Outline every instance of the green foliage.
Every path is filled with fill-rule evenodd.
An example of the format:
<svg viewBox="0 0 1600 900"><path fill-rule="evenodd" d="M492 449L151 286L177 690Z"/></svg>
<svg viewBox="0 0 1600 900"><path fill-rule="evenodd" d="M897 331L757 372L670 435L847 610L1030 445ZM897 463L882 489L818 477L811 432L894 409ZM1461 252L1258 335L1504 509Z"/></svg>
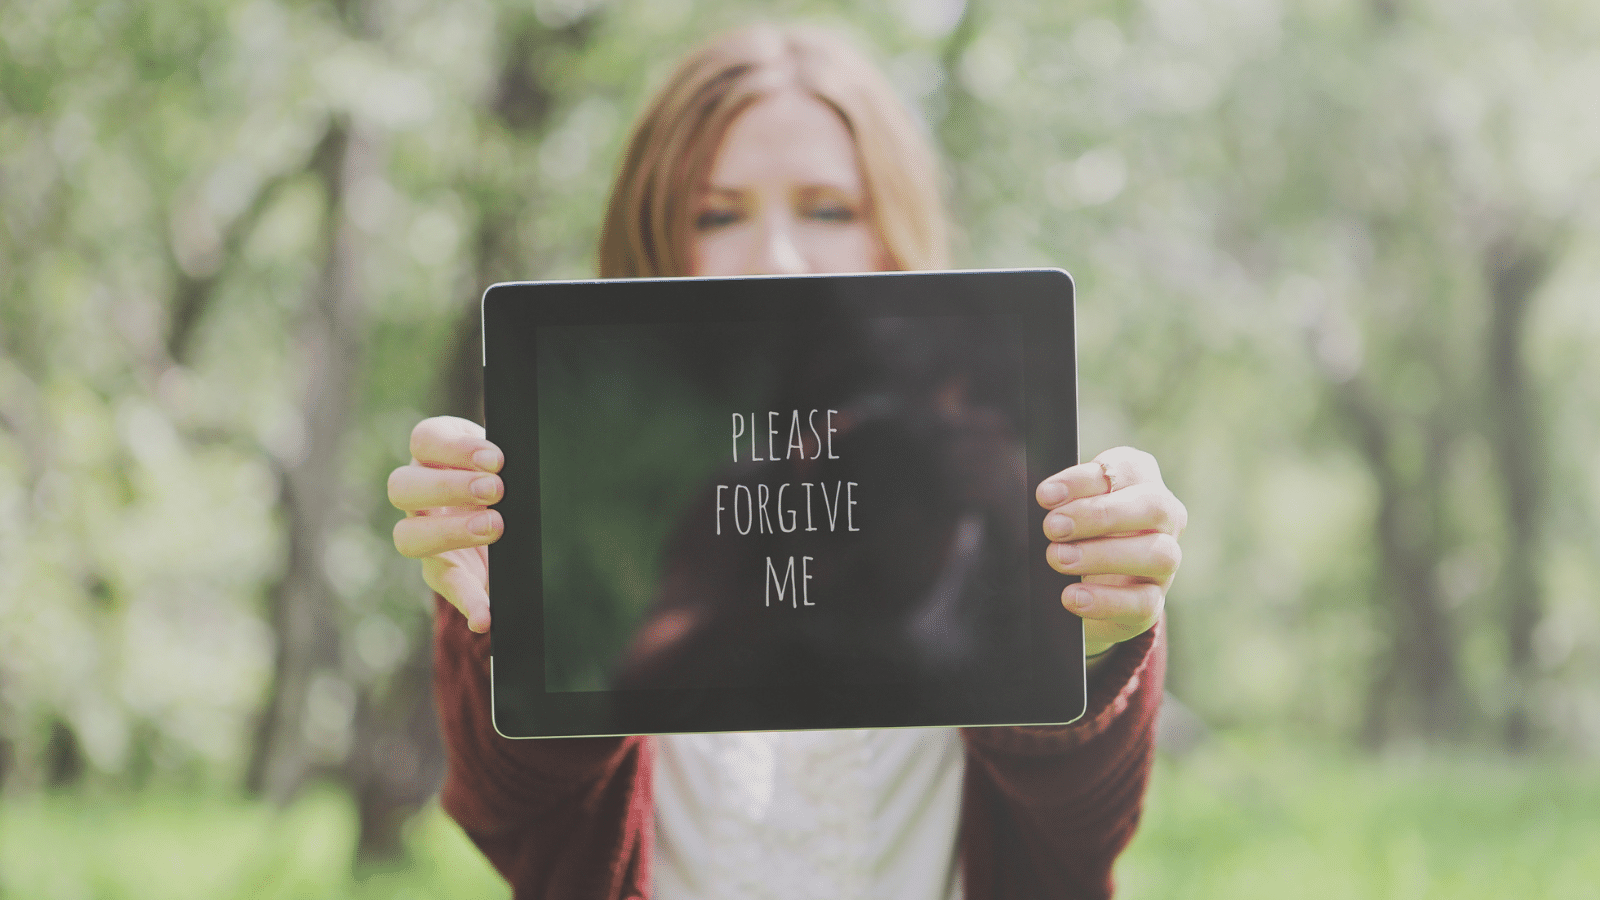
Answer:
<svg viewBox="0 0 1600 900"><path fill-rule="evenodd" d="M1591 442L1539 441L1540 430L1596 422L1593 362L1577 358L1596 333L1576 280L1595 254L1600 144L1577 92L1596 83L1589 46L1600 24L1571 4L1166 3L1035 6L987 3L942 100L970 261L984 265L1053 263L1077 276L1085 452L1127 442L1153 451L1191 514L1183 568L1169 601L1175 636L1173 685L1214 721L1290 722L1326 736L1428 730L1427 678L1460 679L1461 731L1480 737L1519 704L1539 708L1543 738L1591 747L1597 633L1556 640L1553 610L1592 606L1594 591L1556 587L1558 560L1595 556L1595 479L1576 470L1592 463ZM1493 274L1510 258L1554 261L1548 281L1534 281L1526 338L1512 341L1538 374L1527 406L1507 410L1491 355ZM1510 521L1515 468L1549 473L1555 486L1530 527ZM1519 676L1515 633L1537 618L1528 655L1538 700ZM1499 449L1505 431L1531 433L1538 448L1508 456ZM1470 661L1428 657L1430 641L1470 649ZM1362 417L1369 415L1382 444L1369 447ZM1530 594L1538 613L1517 607Z"/></svg>
<svg viewBox="0 0 1600 900"><path fill-rule="evenodd" d="M1085 451L1128 443L1153 451L1192 517L1171 601L1174 688L1208 720L1350 741L1371 721L1405 723L1382 679L1414 645L1388 533L1408 545L1458 672L1462 740L1484 742L1509 711L1527 711L1538 743L1593 755L1600 746L1600 615L1596 615L1600 342L1600 216L1599 11L1578 2L1269 0L974 2L961 21L929 13L956 3L794 1L764 11L839 25L870 46L946 151L964 266L1062 265L1077 277ZM51 778L58 725L70 731L94 782L232 781L241 775L280 647L268 606L289 554L283 473L305 457L322 348L311 339L326 264L339 246L360 305L352 327L362 374L327 492L324 572L338 647L306 725L326 763L347 752L357 698L382 693L425 630L416 565L392 552L384 482L417 418L442 409L435 385L451 354L455 326L490 281L589 275L599 216L629 120L674 57L709 32L755 15L735 0L443 0L106 2L33 0L0 5L0 744L7 792L25 795ZM1523 458L1549 485L1526 544L1515 538L1489 347L1497 265L1543 259L1518 344L1529 371L1534 448ZM360 164L337 178L328 141L348 133ZM1351 409L1371 411L1386 441L1369 448ZM1395 529L1377 530L1392 501Z"/></svg>

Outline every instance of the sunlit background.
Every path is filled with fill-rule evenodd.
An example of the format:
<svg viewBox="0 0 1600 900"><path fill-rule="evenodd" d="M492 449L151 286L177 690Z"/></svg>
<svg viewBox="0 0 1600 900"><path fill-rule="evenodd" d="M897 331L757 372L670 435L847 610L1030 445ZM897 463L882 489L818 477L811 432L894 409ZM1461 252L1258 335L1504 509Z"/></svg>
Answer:
<svg viewBox="0 0 1600 900"><path fill-rule="evenodd" d="M1585 897L1600 879L1600 641L1600 7L1586 0L873 0L755 3L720 0L8 0L0 3L0 897L506 896L508 892L432 802L443 768L430 702L427 604L417 566L393 552L384 482L422 416L474 412L476 297L494 280L588 276L605 194L630 118L676 57L709 32L759 16L816 20L850 32L878 58L945 154L962 266L1061 266L1076 276L1085 454L1126 442L1153 451L1190 514L1183 568L1169 598L1172 697L1143 831L1118 870L1126 897Z"/></svg>

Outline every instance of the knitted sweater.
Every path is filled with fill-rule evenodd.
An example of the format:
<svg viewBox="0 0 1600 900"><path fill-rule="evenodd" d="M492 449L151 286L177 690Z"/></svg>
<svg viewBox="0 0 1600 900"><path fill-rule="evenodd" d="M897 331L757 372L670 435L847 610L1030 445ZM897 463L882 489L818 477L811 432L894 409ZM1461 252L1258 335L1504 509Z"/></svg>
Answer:
<svg viewBox="0 0 1600 900"><path fill-rule="evenodd" d="M655 741L647 737L510 740L497 736L491 724L488 677L489 638L467 630L463 616L436 596L435 691L449 762L441 803L512 887L517 900L620 900L650 897L653 837L652 774ZM1138 822L1153 755L1155 717L1161 697L1165 663L1164 623L1122 645L1090 679L1088 711L1071 726L970 728L961 730L967 758L958 846L966 900L994 900L1102 898L1112 895L1112 863L1131 838Z"/></svg>

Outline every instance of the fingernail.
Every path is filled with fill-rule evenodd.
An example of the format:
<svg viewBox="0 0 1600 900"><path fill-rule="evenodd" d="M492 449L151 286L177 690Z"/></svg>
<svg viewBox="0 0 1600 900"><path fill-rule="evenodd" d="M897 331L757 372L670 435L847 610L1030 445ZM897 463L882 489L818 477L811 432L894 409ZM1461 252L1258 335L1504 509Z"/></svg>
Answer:
<svg viewBox="0 0 1600 900"><path fill-rule="evenodd" d="M1063 592L1062 599L1064 607L1070 611L1081 614L1087 607L1088 603L1087 593L1078 583L1068 586Z"/></svg>
<svg viewBox="0 0 1600 900"><path fill-rule="evenodd" d="M477 536L484 537L492 535L495 529L495 518L492 513L484 512L473 517L469 521L468 526L471 533Z"/></svg>
<svg viewBox="0 0 1600 900"><path fill-rule="evenodd" d="M1064 539L1070 537L1075 528L1074 522L1069 516L1059 513L1052 513L1045 518L1044 527L1047 537L1056 540Z"/></svg>
<svg viewBox="0 0 1600 900"><path fill-rule="evenodd" d="M1038 498L1042 503L1052 506L1057 505L1065 501L1068 495L1066 487L1059 482L1046 482L1038 489Z"/></svg>
<svg viewBox="0 0 1600 900"><path fill-rule="evenodd" d="M502 458L499 450L483 449L474 453L472 457L473 462L477 467L486 471L496 471L502 463Z"/></svg>
<svg viewBox="0 0 1600 900"><path fill-rule="evenodd" d="M1056 544L1052 546L1058 564L1065 567L1076 565L1082 559L1082 552L1077 546L1070 544Z"/></svg>
<svg viewBox="0 0 1600 900"><path fill-rule="evenodd" d="M471 484L471 492L475 498L486 503L492 501L497 496L498 490L497 478L489 476L476 478Z"/></svg>

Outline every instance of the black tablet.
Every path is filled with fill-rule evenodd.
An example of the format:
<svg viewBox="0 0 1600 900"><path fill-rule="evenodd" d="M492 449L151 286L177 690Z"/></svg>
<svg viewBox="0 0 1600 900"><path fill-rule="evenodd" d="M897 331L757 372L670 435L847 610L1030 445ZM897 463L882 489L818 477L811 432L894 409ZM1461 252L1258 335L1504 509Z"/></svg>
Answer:
<svg viewBox="0 0 1600 900"><path fill-rule="evenodd" d="M508 738L791 729L1066 723L1081 717L1086 703L1082 623L1059 602L1068 578L1050 569L1034 489L1042 479L1077 462L1073 283L1060 269L496 284L482 298L487 436L505 453L504 535L489 551L493 611L491 676L495 728Z"/></svg>

